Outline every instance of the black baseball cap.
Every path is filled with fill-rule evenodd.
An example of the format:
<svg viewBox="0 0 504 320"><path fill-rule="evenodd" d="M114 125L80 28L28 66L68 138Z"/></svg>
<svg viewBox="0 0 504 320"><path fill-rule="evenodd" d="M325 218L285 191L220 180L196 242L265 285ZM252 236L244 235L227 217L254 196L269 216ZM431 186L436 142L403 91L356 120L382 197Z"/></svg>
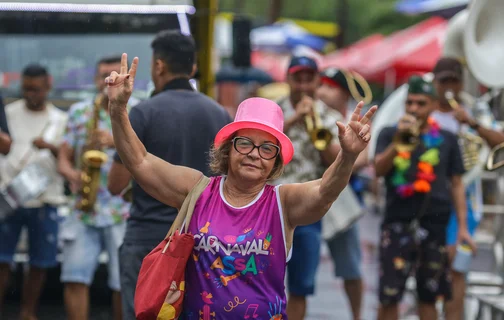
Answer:
<svg viewBox="0 0 504 320"><path fill-rule="evenodd" d="M349 84L345 75L344 72L348 72L341 69L335 68L329 68L322 71L321 76L321 82L328 84L335 87L340 87L350 93ZM353 81L360 95L363 96L365 95L364 89L362 87L354 78L350 73L349 80Z"/></svg>
<svg viewBox="0 0 504 320"><path fill-rule="evenodd" d="M444 57L439 59L435 66L433 70L434 78L437 80L441 80L449 78L454 78L458 80L463 80L463 66L461 62L457 59L448 57Z"/></svg>
<svg viewBox="0 0 504 320"><path fill-rule="evenodd" d="M314 59L304 56L300 56L296 57L292 57L288 67L288 74L292 74L301 71L305 71L305 70L309 71L318 72L318 67L317 63Z"/></svg>

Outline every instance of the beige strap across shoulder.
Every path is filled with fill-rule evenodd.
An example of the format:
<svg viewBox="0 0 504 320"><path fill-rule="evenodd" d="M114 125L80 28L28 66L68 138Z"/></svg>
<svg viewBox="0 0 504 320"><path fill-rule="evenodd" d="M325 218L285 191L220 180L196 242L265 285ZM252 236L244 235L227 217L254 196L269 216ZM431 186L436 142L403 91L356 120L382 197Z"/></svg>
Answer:
<svg viewBox="0 0 504 320"><path fill-rule="evenodd" d="M196 202L211 180L203 174L201 178L198 182L188 194L185 199L178 213L176 218L168 232L165 239L173 235L177 229L180 229L186 220L184 232L187 232L189 225L194 209Z"/></svg>

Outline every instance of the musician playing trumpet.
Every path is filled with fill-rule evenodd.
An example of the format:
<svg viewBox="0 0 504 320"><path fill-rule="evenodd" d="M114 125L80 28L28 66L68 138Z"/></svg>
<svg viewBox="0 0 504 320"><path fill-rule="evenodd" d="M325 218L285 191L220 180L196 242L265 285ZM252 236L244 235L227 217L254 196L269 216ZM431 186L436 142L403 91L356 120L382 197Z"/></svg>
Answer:
<svg viewBox="0 0 504 320"><path fill-rule="evenodd" d="M306 57L292 57L287 72L287 82L290 88L290 95L278 102L284 114L284 132L292 141L296 152L290 164L286 166L283 176L275 182L280 183L300 183L321 178L325 170L336 158L341 149L337 142L338 128L333 124L337 121L347 121L334 110L325 105L321 100L316 99L316 93L319 88L320 77L317 63L313 59ZM322 225L320 221L310 225L297 227L294 233L292 256L288 265L288 285L289 295L287 313L290 320L304 319L306 311L306 297L315 293L315 278L319 260L322 237ZM352 292L352 303L354 316L359 319L361 284L359 270L348 270L360 261L359 253L351 252L352 257L338 266L339 275L354 281L347 283L346 288ZM368 158L361 152L353 167L361 166L362 161ZM360 250L356 247L348 250Z"/></svg>
<svg viewBox="0 0 504 320"><path fill-rule="evenodd" d="M300 183L321 178L325 170L321 160L325 157L330 157L331 148L329 144L327 149L319 152L315 147L306 126L306 120L312 120L312 127L315 127L314 111L318 112L321 126L332 126L334 138L338 135L335 124L337 119L327 112L328 108L314 98L319 82L318 65L313 59L306 57L292 57L287 72L287 82L290 88L289 96L278 101L284 115L284 132L291 140L296 151L290 164L286 167L283 175L276 183ZM306 297L315 293L315 277L319 262L321 239L321 221L312 224L297 227L294 233L291 259L288 264L288 288L289 292L287 308L288 318L292 320L303 320L306 312Z"/></svg>
<svg viewBox="0 0 504 320"><path fill-rule="evenodd" d="M412 270L416 272L420 319L438 319L435 304L438 299L450 300L451 294L448 257L446 247L446 229L450 216L452 205L455 209L458 223L458 242L473 244L466 225L466 208L462 178L464 168L457 138L453 133L440 129L439 125L430 115L438 107L438 99L432 84L419 77L410 77L406 106L406 114L399 122L397 126L384 128L379 135L376 148L375 166L376 176L384 176L387 194L385 216L381 230L379 295L380 303L379 320L398 319L398 305L404 293L406 281Z"/></svg>
<svg viewBox="0 0 504 320"><path fill-rule="evenodd" d="M459 61L453 58L441 58L437 63L433 71L434 75L434 84L439 97L439 109L433 112L432 117L437 120L441 128L457 134L464 134L461 140L464 147L463 154L465 158L466 172L477 166L484 167L479 161L479 147L484 143L492 147L504 142L504 136L487 103L482 101L477 101L468 94L462 91L463 85L463 66ZM483 198L480 173L472 180L467 183L465 193L465 200L467 204L467 224L469 233L473 235L478 226L482 216ZM452 272L453 299L446 306L446 312L447 320L458 320L462 319L464 307L466 269L454 266ZM447 231L447 243L451 261L457 258L456 242L457 221L454 211L450 218ZM473 137L470 141L466 137ZM469 148L477 148L473 151Z"/></svg>

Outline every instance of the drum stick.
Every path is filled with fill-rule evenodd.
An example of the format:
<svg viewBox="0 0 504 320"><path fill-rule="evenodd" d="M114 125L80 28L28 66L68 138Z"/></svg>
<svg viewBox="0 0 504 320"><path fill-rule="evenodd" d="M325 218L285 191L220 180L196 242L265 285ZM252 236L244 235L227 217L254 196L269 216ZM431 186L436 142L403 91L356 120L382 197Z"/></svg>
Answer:
<svg viewBox="0 0 504 320"><path fill-rule="evenodd" d="M24 167L27 163L33 154L33 153L35 150L32 144L29 149L23 156L20 161L20 166L18 167L17 172L16 174L20 172ZM50 126L51 125L51 121L49 119L45 125L42 130L40 134L36 137L38 138L42 138L46 131Z"/></svg>

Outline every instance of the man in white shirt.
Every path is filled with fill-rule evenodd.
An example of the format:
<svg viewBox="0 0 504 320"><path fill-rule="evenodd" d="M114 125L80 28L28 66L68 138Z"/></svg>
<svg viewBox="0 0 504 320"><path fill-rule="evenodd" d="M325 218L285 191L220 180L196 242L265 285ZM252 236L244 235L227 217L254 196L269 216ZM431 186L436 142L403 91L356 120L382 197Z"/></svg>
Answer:
<svg viewBox="0 0 504 320"><path fill-rule="evenodd" d="M5 157L0 171L2 176L2 184L6 185L29 165L37 165L42 169L50 183L39 197L26 202L11 215L0 223L0 302L2 302L9 277L10 268L22 228L27 226L29 239L30 268L24 286L21 309L21 319L36 319L35 310L44 282L47 268L57 266L57 239L58 233L57 206L64 202L63 181L57 172L56 159L58 152L58 146L64 131L67 119L66 113L58 109L46 100L51 87L50 77L46 69L38 65L30 65L24 69L22 77L22 89L23 99L14 102L6 106L5 110L12 140L11 152ZM31 188L41 181L28 181Z"/></svg>

